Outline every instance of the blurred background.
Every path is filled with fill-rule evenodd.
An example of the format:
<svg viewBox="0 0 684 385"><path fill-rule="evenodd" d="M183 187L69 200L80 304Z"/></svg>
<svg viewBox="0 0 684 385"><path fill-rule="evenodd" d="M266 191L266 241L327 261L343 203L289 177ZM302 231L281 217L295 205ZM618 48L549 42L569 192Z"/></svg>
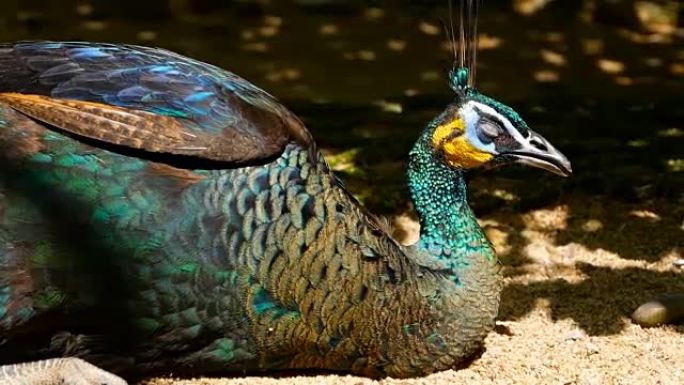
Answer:
<svg viewBox="0 0 684 385"><path fill-rule="evenodd" d="M587 0L485 0L480 19L480 47L477 84L480 90L516 108L533 129L543 134L572 160L575 176L565 179L522 168L480 172L472 176L471 203L504 261L507 277L524 276L532 265L537 271L559 263L573 266L573 274L590 278L574 284L572 277L540 284L531 278L504 291L503 319L518 318L531 308L536 295L552 296L555 315L573 317L585 330L601 334L619 331L623 324L619 318L652 293L684 288L681 272L670 267L680 261L684 238L684 5L679 1ZM417 229L404 184L405 157L422 128L454 98L445 78L452 58L442 23L449 20L446 0L402 0L380 1L340 0L59 0L3 0L0 9L0 41L33 39L109 41L163 47L229 69L271 93L303 118L333 165L351 189L374 212L389 216L399 226L398 235L408 241L415 238ZM599 299L587 309L567 307L570 295L581 301L589 295ZM631 290L635 296L610 297L615 290ZM619 303L606 312L604 298ZM611 284L629 279L629 289ZM597 285L606 291L605 298L596 291ZM612 253L610 259L596 250Z"/></svg>
<svg viewBox="0 0 684 385"><path fill-rule="evenodd" d="M4 0L0 12L0 40L45 39L121 42L162 47L227 68L267 90L303 117L323 147L332 155L337 170L349 174L356 193L375 209L388 214L404 211L403 160L419 130L454 97L447 85L446 73L451 64L450 43L446 40L442 22L448 20L447 0L403 0L381 1L339 0L119 0ZM567 181L553 180L553 184L567 187L580 185L594 193L609 193L618 198L636 198L654 195L677 199L683 182L684 88L684 7L679 1L593 0L485 0L480 22L479 89L517 108L533 127L551 138L573 161L578 176ZM374 191L389 182L390 191Z"/></svg>
<svg viewBox="0 0 684 385"><path fill-rule="evenodd" d="M121 42L162 47L227 68L268 91L304 118L324 148L331 154L338 170L347 173L359 187L358 194L383 213L402 211L403 159L420 129L454 97L447 85L446 73L451 64L450 44L446 39L442 22L449 20L446 0L404 0L382 1L338 0L119 0L4 0L0 13L0 40L45 39ZM613 193L620 198L632 198L650 194L673 196L674 179L682 183L684 119L684 8L679 1L593 0L485 0L480 20L480 50L478 70L478 88L518 109L533 128L547 135L573 159L578 176L568 181L553 180L554 184L582 185L596 193ZM379 194L372 191L386 179L394 188Z"/></svg>

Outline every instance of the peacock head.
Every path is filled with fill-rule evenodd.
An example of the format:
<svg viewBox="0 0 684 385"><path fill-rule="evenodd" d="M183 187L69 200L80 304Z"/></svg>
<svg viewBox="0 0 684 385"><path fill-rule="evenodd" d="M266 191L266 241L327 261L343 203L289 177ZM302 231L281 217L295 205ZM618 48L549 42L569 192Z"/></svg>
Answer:
<svg viewBox="0 0 684 385"><path fill-rule="evenodd" d="M472 169L480 167L493 167L511 163L519 163L544 169L562 176L569 176L572 172L569 160L540 135L529 129L526 123L512 108L482 94L468 85L468 69L460 68L450 74L451 85L457 94L457 100L433 121L431 135L432 148L452 167L462 169Z"/></svg>

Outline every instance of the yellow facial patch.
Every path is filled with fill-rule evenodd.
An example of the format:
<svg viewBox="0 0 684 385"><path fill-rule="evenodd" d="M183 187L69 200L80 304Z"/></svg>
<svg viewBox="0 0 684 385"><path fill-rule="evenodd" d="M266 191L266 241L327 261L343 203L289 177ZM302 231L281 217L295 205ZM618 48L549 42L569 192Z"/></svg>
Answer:
<svg viewBox="0 0 684 385"><path fill-rule="evenodd" d="M463 120L459 119L455 119L446 124L439 126L435 131L432 138L433 146L438 149L442 150L448 163L453 167L472 168L478 167L492 159L493 155L489 153L481 151L470 144L465 135L465 126Z"/></svg>

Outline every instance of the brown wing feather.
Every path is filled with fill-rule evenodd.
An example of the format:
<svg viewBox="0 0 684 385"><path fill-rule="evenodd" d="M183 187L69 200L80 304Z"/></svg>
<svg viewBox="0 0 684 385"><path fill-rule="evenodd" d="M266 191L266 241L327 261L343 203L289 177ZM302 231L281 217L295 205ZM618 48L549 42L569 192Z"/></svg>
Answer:
<svg viewBox="0 0 684 385"><path fill-rule="evenodd" d="M14 109L32 118L74 134L114 144L152 152L194 156L213 160L238 163L254 158L253 153L274 153L284 146L289 138L283 135L272 135L267 138L241 134L235 130L224 130L223 135L217 135L190 129L177 118L159 115L149 112L78 100L58 99L40 95L30 95L15 93L0 93L0 101L10 106Z"/></svg>

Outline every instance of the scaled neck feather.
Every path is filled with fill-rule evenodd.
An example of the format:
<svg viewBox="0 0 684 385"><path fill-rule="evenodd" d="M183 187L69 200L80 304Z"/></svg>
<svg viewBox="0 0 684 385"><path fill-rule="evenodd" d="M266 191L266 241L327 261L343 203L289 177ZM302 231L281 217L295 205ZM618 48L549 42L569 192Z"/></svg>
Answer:
<svg viewBox="0 0 684 385"><path fill-rule="evenodd" d="M469 265L469 260L475 256L484 257L491 261L495 260L495 255L467 202L467 187L464 177L464 171L452 168L437 160L430 147L429 135L430 129L420 138L411 152L408 170L408 183L411 196L420 221L421 228L420 239L416 246L428 252L451 268L463 268Z"/></svg>

